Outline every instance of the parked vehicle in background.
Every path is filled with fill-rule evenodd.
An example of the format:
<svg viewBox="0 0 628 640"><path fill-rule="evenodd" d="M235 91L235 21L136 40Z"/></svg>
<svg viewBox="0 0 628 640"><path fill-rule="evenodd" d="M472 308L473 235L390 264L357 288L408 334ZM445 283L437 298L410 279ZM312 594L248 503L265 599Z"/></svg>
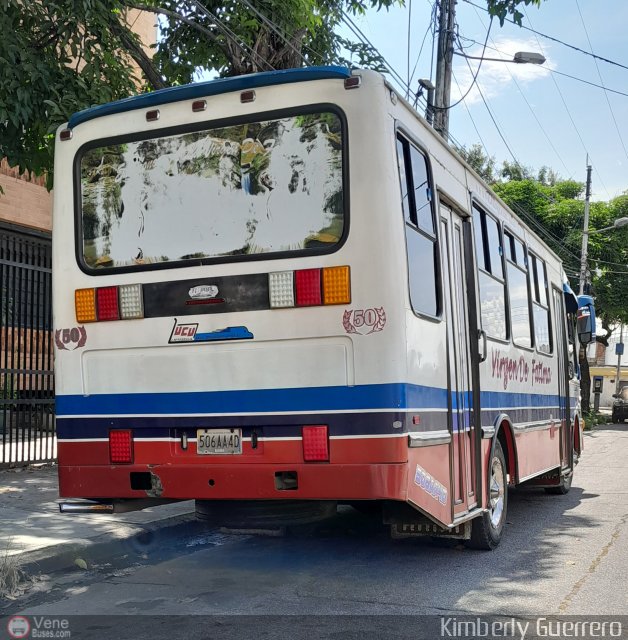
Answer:
<svg viewBox="0 0 628 640"><path fill-rule="evenodd" d="M618 394L613 394L612 417L612 422L617 423L625 421L628 417L628 384L627 384L621 388Z"/></svg>
<svg viewBox="0 0 628 640"><path fill-rule="evenodd" d="M54 230L54 304L56 328L63 340L56 353L60 494L65 498L90 498L96 502L63 505L64 510L127 508L154 500L196 500L198 514L243 526L307 521L332 514L338 502L362 505L378 501L394 536L441 535L466 539L475 547L490 549L500 543L507 515L507 486L531 482L557 493L567 493L582 446L578 372L577 303L557 256L480 179L377 73L327 67L263 73L158 91L76 114L57 134Z"/></svg>

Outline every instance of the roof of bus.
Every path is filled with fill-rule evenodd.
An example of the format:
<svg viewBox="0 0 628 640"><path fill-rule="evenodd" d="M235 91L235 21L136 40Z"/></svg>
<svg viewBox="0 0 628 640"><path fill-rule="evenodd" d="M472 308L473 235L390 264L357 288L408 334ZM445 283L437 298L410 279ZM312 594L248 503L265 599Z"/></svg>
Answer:
<svg viewBox="0 0 628 640"><path fill-rule="evenodd" d="M338 66L313 66L313 67L278 70L213 80L180 86L171 87L142 94L102 105L95 106L73 114L69 119L68 126L72 128L82 123L101 116L125 112L133 109L152 107L178 101L267 86L322 79L343 79L352 75L349 68Z"/></svg>

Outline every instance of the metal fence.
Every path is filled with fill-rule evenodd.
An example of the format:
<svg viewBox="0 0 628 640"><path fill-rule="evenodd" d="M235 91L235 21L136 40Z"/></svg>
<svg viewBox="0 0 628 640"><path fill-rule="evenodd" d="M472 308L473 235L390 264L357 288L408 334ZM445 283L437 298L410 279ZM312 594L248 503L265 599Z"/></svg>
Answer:
<svg viewBox="0 0 628 640"><path fill-rule="evenodd" d="M56 456L56 445L54 415L54 402L51 261L51 239L49 234L25 231L10 225L0 224L0 468L52 461Z"/></svg>

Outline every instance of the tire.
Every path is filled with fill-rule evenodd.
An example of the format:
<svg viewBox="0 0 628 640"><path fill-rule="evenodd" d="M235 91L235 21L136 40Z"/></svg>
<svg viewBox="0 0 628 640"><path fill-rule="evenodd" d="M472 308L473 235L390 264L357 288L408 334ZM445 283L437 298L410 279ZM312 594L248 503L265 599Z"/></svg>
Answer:
<svg viewBox="0 0 628 640"><path fill-rule="evenodd" d="M559 485L552 487L545 487L545 493L552 495L566 495L570 491L572 483L573 477L573 469L571 473L568 477L562 477Z"/></svg>
<svg viewBox="0 0 628 640"><path fill-rule="evenodd" d="M496 441L489 467L489 492L488 509L472 521L471 537L467 544L470 548L484 550L493 550L498 546L502 538L506 521L508 496L507 483L507 469L504 454L500 442Z"/></svg>

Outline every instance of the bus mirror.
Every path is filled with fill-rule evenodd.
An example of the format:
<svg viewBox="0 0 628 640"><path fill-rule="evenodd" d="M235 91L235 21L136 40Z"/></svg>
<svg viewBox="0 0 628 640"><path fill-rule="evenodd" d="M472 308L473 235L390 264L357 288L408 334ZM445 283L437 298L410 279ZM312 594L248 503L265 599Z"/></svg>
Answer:
<svg viewBox="0 0 628 640"><path fill-rule="evenodd" d="M585 347L590 343L595 341L596 333L596 322L594 302L593 298L589 295L579 295L578 300L577 327L578 336L581 344Z"/></svg>
<svg viewBox="0 0 628 640"><path fill-rule="evenodd" d="M595 315L591 304L586 304L588 305L579 308L577 319L577 328L579 340L584 347L593 341L595 334L595 329L594 324Z"/></svg>

